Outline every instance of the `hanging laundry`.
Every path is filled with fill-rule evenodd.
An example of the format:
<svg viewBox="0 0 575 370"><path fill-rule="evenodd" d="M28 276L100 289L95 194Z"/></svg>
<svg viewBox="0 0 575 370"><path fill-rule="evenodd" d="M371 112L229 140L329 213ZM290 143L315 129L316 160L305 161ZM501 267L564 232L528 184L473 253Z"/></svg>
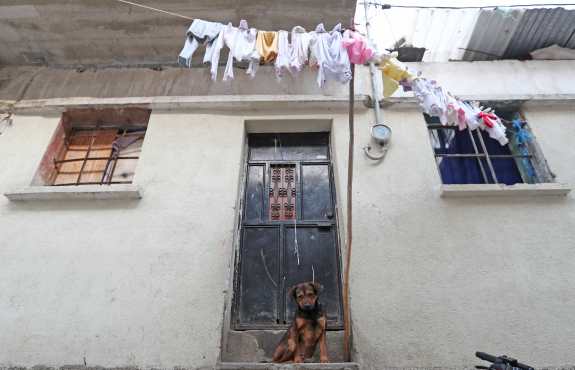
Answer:
<svg viewBox="0 0 575 370"><path fill-rule="evenodd" d="M348 54L342 43L341 24L337 24L330 33L326 32L322 22L311 35L310 46L311 53L310 60L310 64L317 64L318 68L317 82L320 87L324 86L326 80L333 79L342 83L348 82L351 78L351 68Z"/></svg>
<svg viewBox="0 0 575 370"><path fill-rule="evenodd" d="M206 49L203 61L204 63L208 62L215 63L212 59L214 48L214 44L224 27L224 25L220 23L206 21L199 19L195 19L190 26L186 34L186 38L184 46L179 55L178 63L185 66L190 67L192 60L192 56L199 46L201 44L205 45Z"/></svg>
<svg viewBox="0 0 575 370"><path fill-rule="evenodd" d="M347 49L348 55L351 63L356 64L362 65L372 58L374 54L374 50L368 46L367 39L362 35L356 32L350 30L346 30L343 34L343 38L342 42L344 47Z"/></svg>
<svg viewBox="0 0 575 370"><path fill-rule="evenodd" d="M445 103L444 94L440 87L436 85L435 81L430 81L424 78L415 78L412 83L412 88L422 110L428 115L442 118L445 108Z"/></svg>
<svg viewBox="0 0 575 370"><path fill-rule="evenodd" d="M283 71L290 71L290 60L292 52L292 45L290 45L288 39L289 33L284 30L279 30L277 39L278 51L277 56L274 63L276 76L279 80L283 75Z"/></svg>
<svg viewBox="0 0 575 370"><path fill-rule="evenodd" d="M300 26L295 26L291 32L291 52L289 65L292 73L300 72L305 64L308 63L309 55L309 49L311 38L311 34L306 32L304 28Z"/></svg>
<svg viewBox="0 0 575 370"><path fill-rule="evenodd" d="M255 28L249 28L247 21L241 19L239 27L235 28L230 22L223 30L223 40L225 44L230 49L223 78L224 82L234 78L233 67L233 59L235 58L237 62L245 61L250 62L246 73L253 77L255 77L257 66L259 62L260 56L256 48L256 40L257 32Z"/></svg>
<svg viewBox="0 0 575 370"><path fill-rule="evenodd" d="M508 140L505 133L506 129L500 119L494 113L490 113L483 111L478 114L478 118L484 123L480 127L484 129L488 133L490 137L498 141L502 145L508 144Z"/></svg>
<svg viewBox="0 0 575 370"><path fill-rule="evenodd" d="M480 112L479 108L467 102L461 102L460 107L460 111L458 115L460 130L464 129L466 127L472 130L474 130L478 128L480 124L480 121L478 117L478 113Z"/></svg>
<svg viewBox="0 0 575 370"><path fill-rule="evenodd" d="M395 58L384 58L379 67L382 72L383 85L384 89L384 97L388 97L392 95L398 89L400 85L400 81L406 80L408 81L414 78L414 75L408 71L406 66L405 66Z"/></svg>
<svg viewBox="0 0 575 370"><path fill-rule="evenodd" d="M260 58L260 63L270 63L274 61L278 53L278 33L270 31L257 31L257 38L256 45Z"/></svg>

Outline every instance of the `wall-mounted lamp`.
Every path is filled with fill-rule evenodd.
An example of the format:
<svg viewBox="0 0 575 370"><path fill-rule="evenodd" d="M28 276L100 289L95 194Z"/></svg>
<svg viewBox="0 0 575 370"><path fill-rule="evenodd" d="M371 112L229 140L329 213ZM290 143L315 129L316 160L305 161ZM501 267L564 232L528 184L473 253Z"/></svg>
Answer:
<svg viewBox="0 0 575 370"><path fill-rule="evenodd" d="M386 154L389 147L389 142L391 138L392 131L391 128L386 125L382 124L374 124L370 129L371 139L369 144L363 148L365 154L369 159L374 160L382 160Z"/></svg>

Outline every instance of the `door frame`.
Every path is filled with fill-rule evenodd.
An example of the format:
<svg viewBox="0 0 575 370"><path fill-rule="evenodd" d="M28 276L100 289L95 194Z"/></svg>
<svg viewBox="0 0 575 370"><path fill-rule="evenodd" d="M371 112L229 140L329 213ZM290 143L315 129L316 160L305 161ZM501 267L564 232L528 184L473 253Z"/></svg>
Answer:
<svg viewBox="0 0 575 370"><path fill-rule="evenodd" d="M319 132L325 132L328 138L327 149L329 158L316 160L268 160L264 161L256 160L250 163L249 135L263 132L245 132L244 138L241 173L238 191L237 224L232 267L230 272L232 276L230 308L228 314L230 329L239 331L250 330L284 330L288 328L292 318L284 316L286 312L285 299L281 299L280 308L280 317L285 321L277 324L240 324L239 319L239 289L241 274L241 256L243 241L243 227L278 227L280 235L279 255L280 273L284 268L284 262L286 249L284 236L286 228L293 225L294 221L273 221L273 225L265 224L252 224L247 222L244 226L245 201L248 177L248 170L250 165L264 165L264 189L267 189L267 181L270 175L271 165L276 164L296 164L296 184L298 193L301 194L302 185L301 166L308 164L322 164L328 166L332 206L333 204L334 220L329 222L334 228L335 253L337 272L337 287L340 293L339 308L340 316L337 321L330 321L328 330L338 331L343 330L343 307L342 272L340 214L337 189L337 185L335 181L335 167L332 143L334 138L331 129L318 131L312 129L308 131L297 131L301 134ZM326 222L321 220L301 221L297 221L297 227L320 227ZM303 201L301 195L296 201L296 214L301 216ZM269 208L269 197L264 195L264 211ZM287 131L264 132L270 134L297 133ZM282 279L280 292L287 290Z"/></svg>

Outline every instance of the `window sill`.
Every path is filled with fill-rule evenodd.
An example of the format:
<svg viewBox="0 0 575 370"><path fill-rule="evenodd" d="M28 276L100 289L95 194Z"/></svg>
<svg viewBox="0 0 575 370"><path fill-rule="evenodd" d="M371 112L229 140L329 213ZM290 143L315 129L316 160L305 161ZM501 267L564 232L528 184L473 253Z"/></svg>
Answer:
<svg viewBox="0 0 575 370"><path fill-rule="evenodd" d="M39 201L62 200L110 200L141 199L141 192L138 186L131 184L115 184L113 185L91 185L69 186L31 186L15 190L4 194L10 201Z"/></svg>
<svg viewBox="0 0 575 370"><path fill-rule="evenodd" d="M522 184L510 185L488 184L463 184L441 185L441 197L444 198L483 197L500 197L539 196L565 196L571 191L572 186L567 184L551 183L542 183L538 184Z"/></svg>

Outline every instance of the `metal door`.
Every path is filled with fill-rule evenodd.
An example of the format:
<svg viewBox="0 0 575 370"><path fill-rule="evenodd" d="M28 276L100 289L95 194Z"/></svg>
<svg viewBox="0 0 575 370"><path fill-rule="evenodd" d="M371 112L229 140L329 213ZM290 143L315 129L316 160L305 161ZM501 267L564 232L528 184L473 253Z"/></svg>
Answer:
<svg viewBox="0 0 575 370"><path fill-rule="evenodd" d="M299 282L315 280L323 286L321 300L328 317L328 324L331 329L342 328L342 314L340 266L334 186L328 133L252 134L248 136L248 154L247 158L240 247L236 269L234 292L234 312L233 317L235 329L278 328L284 327L291 321L296 307L288 295L289 288Z"/></svg>

